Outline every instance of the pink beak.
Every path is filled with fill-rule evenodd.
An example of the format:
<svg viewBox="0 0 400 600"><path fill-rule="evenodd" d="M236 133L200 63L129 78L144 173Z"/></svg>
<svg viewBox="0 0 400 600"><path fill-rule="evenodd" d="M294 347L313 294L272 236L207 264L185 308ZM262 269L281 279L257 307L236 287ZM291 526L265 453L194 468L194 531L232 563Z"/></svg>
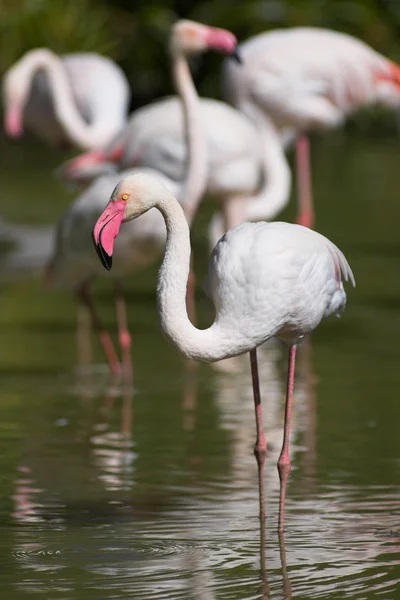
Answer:
<svg viewBox="0 0 400 600"><path fill-rule="evenodd" d="M236 37L229 31L222 29L209 27L206 31L205 37L208 47L213 49L227 54L231 56L237 60L241 64L242 60L238 50Z"/></svg>
<svg viewBox="0 0 400 600"><path fill-rule="evenodd" d="M112 266L112 259L114 240L118 234L121 224L123 220L126 203L121 200L113 201L112 199L108 204L96 223L93 230L93 240L96 250L103 265L108 270L110 270Z"/></svg>
<svg viewBox="0 0 400 600"><path fill-rule="evenodd" d="M11 137L16 138L20 137L23 133L22 116L21 110L17 106L12 106L7 109L5 116L5 120L4 125L6 133Z"/></svg>

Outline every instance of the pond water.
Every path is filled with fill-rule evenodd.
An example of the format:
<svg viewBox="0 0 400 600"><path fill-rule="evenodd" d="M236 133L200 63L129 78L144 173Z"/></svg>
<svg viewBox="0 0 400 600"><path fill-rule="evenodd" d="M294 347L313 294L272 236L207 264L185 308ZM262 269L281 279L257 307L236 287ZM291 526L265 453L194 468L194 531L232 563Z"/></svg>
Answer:
<svg viewBox="0 0 400 600"><path fill-rule="evenodd" d="M148 599L241 600L278 598L315 599L400 599L400 355L398 337L400 331L399 140L352 137L341 133L316 140L313 148L317 227L343 249L354 271L358 288L348 288L348 306L342 318L324 322L299 352L291 446L292 467L287 492L285 537L277 535L279 484L276 463L281 444L286 371L286 350L274 340L259 351L264 418L268 444L266 468L266 524L260 533L256 464L252 452L255 435L254 414L248 356L240 357L227 373L205 364L191 371L159 333L154 292L157 266L128 280L129 318L133 339L134 390L110 379L99 348L93 339L95 365L86 371L75 367L75 303L66 291L45 289L38 271L49 249L49 229L75 194L64 190L52 173L64 156L35 143L6 144L2 139L0 215L5 221L30 225L19 230L25 250L16 263L3 251L1 264L0 315L0 518L0 588L3 599ZM199 283L204 275L207 255L204 224L211 207L205 208L193 232ZM111 290L103 280L96 291L100 311L111 330L115 323ZM212 309L199 284L197 292L200 321L204 326L212 320ZM293 219L293 203L281 218Z"/></svg>

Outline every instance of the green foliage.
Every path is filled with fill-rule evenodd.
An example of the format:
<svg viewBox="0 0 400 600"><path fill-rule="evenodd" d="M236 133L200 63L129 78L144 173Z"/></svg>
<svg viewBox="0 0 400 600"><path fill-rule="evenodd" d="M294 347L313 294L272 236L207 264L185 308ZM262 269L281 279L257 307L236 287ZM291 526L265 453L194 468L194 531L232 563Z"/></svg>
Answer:
<svg viewBox="0 0 400 600"><path fill-rule="evenodd" d="M170 25L180 16L231 29L240 40L265 30L281 27L308 25L325 27L347 32L364 40L379 51L400 62L400 0L151 0L30 0L0 0L0 72L2 72L31 47L46 46L59 53L83 50L107 54L119 62L127 74L134 92L134 107L171 91L169 66L165 48ZM221 57L206 56L197 74L202 94L217 95Z"/></svg>
<svg viewBox="0 0 400 600"><path fill-rule="evenodd" d="M112 40L111 30L106 26L110 15L110 9L89 0L0 0L0 71L3 72L25 52L31 48L44 46L52 48L56 53L63 53L73 51L95 51L113 56L116 51L116 45Z"/></svg>

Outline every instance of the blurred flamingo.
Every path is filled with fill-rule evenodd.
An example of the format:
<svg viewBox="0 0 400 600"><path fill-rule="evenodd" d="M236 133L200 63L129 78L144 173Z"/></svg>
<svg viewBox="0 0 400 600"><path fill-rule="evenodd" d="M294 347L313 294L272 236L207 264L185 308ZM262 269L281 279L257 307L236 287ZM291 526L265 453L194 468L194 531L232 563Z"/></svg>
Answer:
<svg viewBox="0 0 400 600"><path fill-rule="evenodd" d="M212 362L250 352L257 430L255 452L258 463L260 490L262 486L266 449L266 442L263 429L257 363L256 348L272 337L277 337L289 346L289 358L283 446L278 462L278 468L281 482L280 501L279 530L283 530L286 484L290 468L289 439L296 348L299 341L317 327L321 320L344 309L346 301L341 275L355 283L351 269L342 252L327 238L305 227L284 223L244 223L228 231L217 244L210 257L207 287L213 300L216 312L214 323L208 329L199 330L189 320L185 304L185 297L191 253L189 228L181 207L169 190L157 179L147 174L137 174L123 179L116 187L107 206L96 223L93 232L93 240L103 266L110 270L112 265L113 245L122 223L133 220L155 207L160 211L166 223L167 237L163 262L159 272L157 289L158 309L162 329L175 345L189 358Z"/></svg>
<svg viewBox="0 0 400 600"><path fill-rule="evenodd" d="M39 48L28 52L3 75L3 97L5 108L5 130L10 137L18 137L22 135L24 126L38 137L50 144L62 146L71 144L82 149L93 149L102 147L109 142L126 123L130 94L129 84L122 70L109 58L92 53L76 53L59 56L49 49Z"/></svg>
<svg viewBox="0 0 400 600"><path fill-rule="evenodd" d="M391 107L398 107L400 103L400 67L359 40L346 34L323 29L306 27L280 30L260 34L241 44L238 49L244 64L238 67L228 59L225 64L223 83L227 99L257 124L261 126L265 118L272 118L277 126L297 131L298 135L296 146L299 207L298 222L311 227L314 222L307 131L315 129L327 129L342 124L346 116L365 106L377 103Z"/></svg>

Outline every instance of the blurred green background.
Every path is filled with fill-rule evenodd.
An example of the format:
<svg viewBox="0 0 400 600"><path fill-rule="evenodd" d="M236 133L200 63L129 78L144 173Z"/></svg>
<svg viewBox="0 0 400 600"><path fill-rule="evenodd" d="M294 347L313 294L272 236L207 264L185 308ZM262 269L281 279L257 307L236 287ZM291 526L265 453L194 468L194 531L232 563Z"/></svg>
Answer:
<svg viewBox="0 0 400 600"><path fill-rule="evenodd" d="M240 40L271 28L309 25L336 29L361 38L376 49L400 62L400 48L398 42L400 30L400 0L170 0L18 0L0 0L0 74L26 51L34 47L48 46L58 53L77 51L95 51L109 55L123 67L130 81L133 92L133 108L158 96L171 91L166 41L171 23L181 16L232 30ZM219 87L220 58L210 55L202 58L198 76L200 90L204 95L215 96Z"/></svg>

